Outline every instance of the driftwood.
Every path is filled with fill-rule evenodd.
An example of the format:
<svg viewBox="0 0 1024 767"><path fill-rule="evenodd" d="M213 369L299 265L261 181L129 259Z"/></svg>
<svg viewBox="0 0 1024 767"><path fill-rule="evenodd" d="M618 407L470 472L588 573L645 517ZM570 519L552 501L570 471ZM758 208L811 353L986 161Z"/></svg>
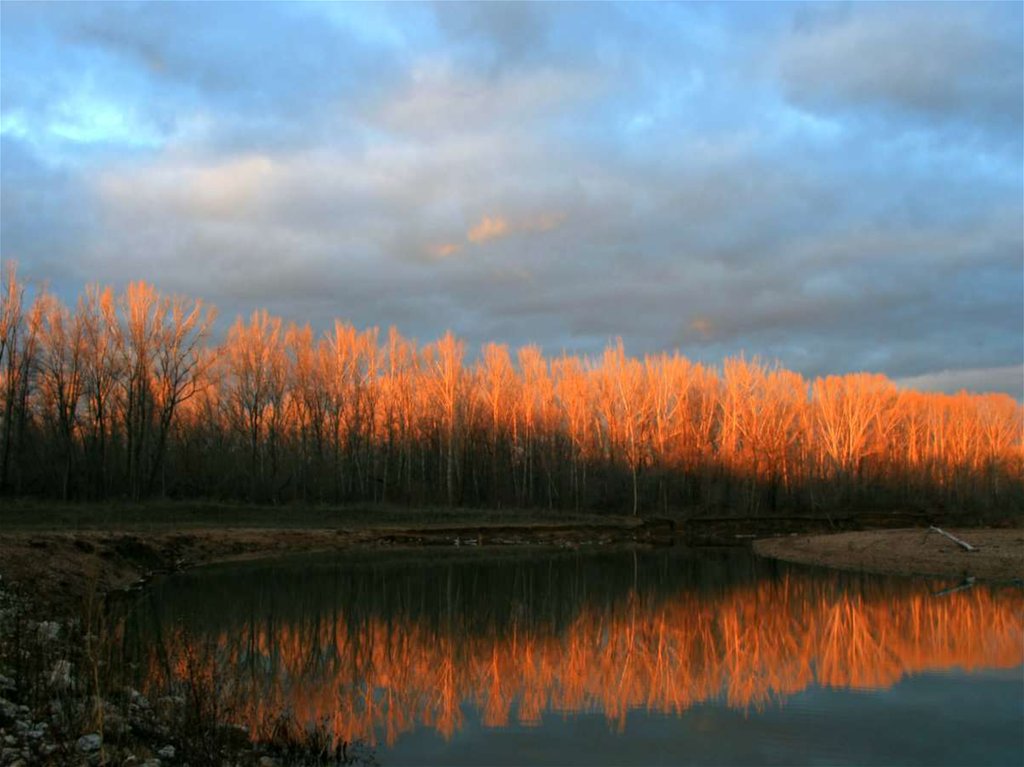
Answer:
<svg viewBox="0 0 1024 767"><path fill-rule="evenodd" d="M967 551L971 552L973 551L977 551L978 549L965 541L960 539L941 529L935 526L931 526L929 530L940 534L953 541Z"/></svg>
<svg viewBox="0 0 1024 767"><path fill-rule="evenodd" d="M934 593L933 596L937 597L951 594L971 588L975 585L976 580L974 576L967 576L959 585L939 591Z"/></svg>

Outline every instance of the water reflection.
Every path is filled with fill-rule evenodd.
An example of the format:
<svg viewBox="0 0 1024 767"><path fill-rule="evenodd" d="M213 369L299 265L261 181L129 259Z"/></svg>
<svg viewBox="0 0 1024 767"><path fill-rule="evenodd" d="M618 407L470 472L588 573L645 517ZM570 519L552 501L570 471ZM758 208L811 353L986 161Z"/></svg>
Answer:
<svg viewBox="0 0 1024 767"><path fill-rule="evenodd" d="M176 680L203 678L217 686L223 705L258 738L266 738L286 714L301 725L318 724L339 740L394 743L401 734L424 725L449 738L461 728L467 708L475 708L485 726L538 723L545 712L600 713L621 730L631 709L678 716L697 703L718 702L737 709L757 710L810 687L887 688L907 675L929 670L1015 667L1024 661L1024 627L1019 589L979 587L934 597L941 584L801 570L761 563L742 553L700 554L662 551L585 554L545 553L493 561L485 551L455 558L419 552L386 560L297 562L208 570L168 581L126 625L125 647L145 670L144 685L155 691Z"/></svg>

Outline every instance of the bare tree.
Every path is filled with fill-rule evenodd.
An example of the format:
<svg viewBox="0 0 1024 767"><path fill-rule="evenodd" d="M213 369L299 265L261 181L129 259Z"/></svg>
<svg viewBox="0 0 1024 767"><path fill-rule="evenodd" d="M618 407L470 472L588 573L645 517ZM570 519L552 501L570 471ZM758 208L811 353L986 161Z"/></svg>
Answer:
<svg viewBox="0 0 1024 767"><path fill-rule="evenodd" d="M547 505L552 508L626 507L638 515L644 507L736 509L842 507L942 504L956 508L1015 510L1024 504L1023 408L1006 396L899 392L885 377L863 373L817 379L810 387L799 374L756 360L726 359L720 371L674 354L630 359L619 340L596 359L546 358L536 346L520 349L514 364L506 346L486 345L478 362L466 368L463 343L450 333L422 349L393 329L382 342L376 329L361 331L341 321L321 337L262 312L235 323L223 345L209 343L213 314L197 301L163 296L146 283L134 283L120 296L99 287L89 287L73 312L42 292L26 309L26 291L8 262L0 307L0 487L4 491L100 499L124 492L135 500L158 491L185 497L241 497L278 502L292 499L377 502L400 495L408 503Z"/></svg>
<svg viewBox="0 0 1024 767"><path fill-rule="evenodd" d="M68 500L80 420L80 402L84 393L85 371L85 325L82 313L73 314L53 296L47 296L43 302L39 384L46 407L45 416L55 436L60 449L59 462L61 467L60 494L62 499Z"/></svg>
<svg viewBox="0 0 1024 767"><path fill-rule="evenodd" d="M14 491L20 491L22 472L21 458L24 454L26 429L30 417L28 402L36 370L38 345L46 294L40 291L26 315L23 306L26 287L17 280L17 264L11 259L3 273L3 304L0 310L0 392L2 399L0 433L0 493L11 486L12 455L18 458Z"/></svg>
<svg viewBox="0 0 1024 767"><path fill-rule="evenodd" d="M229 331L225 354L226 366L229 373L227 401L236 423L247 436L250 461L248 472L250 480L250 498L256 500L263 496L266 473L264 441L275 439L274 419L279 416L285 383L284 347L280 319L270 316L264 311L254 312L247 325L239 317Z"/></svg>
<svg viewBox="0 0 1024 767"><path fill-rule="evenodd" d="M834 478L842 489L847 489L860 478L864 461L868 456L881 451L888 434L893 427L893 407L897 400L896 390L892 383L882 375L857 373L844 376L832 376L816 379L812 388L816 431L816 440L829 460Z"/></svg>
<svg viewBox="0 0 1024 767"><path fill-rule="evenodd" d="M600 393L599 400L603 424L607 434L609 457L621 450L629 469L632 488L632 514L638 516L640 507L639 478L650 451L649 440L651 431L652 399L644 384L644 372L640 361L626 357L621 339L614 346L607 348L601 362L598 389Z"/></svg>
<svg viewBox="0 0 1024 767"><path fill-rule="evenodd" d="M82 374L87 416L85 446L89 477L90 494L95 498L104 498L107 492L107 447L113 428L116 390L123 373L124 358L119 345L119 328L114 297L111 288L102 289L90 285L78 306L78 313L81 319L85 352Z"/></svg>
<svg viewBox="0 0 1024 767"><path fill-rule="evenodd" d="M434 400L440 412L445 450L445 483L448 506L454 506L456 502L457 450L457 441L459 434L461 409L460 402L464 380L462 361L464 353L464 344L448 332L427 352L432 361L432 389Z"/></svg>

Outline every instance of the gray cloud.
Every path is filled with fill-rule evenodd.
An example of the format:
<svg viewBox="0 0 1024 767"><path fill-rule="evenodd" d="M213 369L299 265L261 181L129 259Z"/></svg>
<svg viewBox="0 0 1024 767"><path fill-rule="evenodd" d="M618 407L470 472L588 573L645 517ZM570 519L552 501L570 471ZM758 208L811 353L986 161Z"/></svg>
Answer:
<svg viewBox="0 0 1024 767"><path fill-rule="evenodd" d="M895 109L927 119L950 120L1014 131L1022 119L1022 47L1020 6L993 4L948 4L920 3L818 8L795 21L791 33L782 38L776 55L783 89L792 99L811 108L832 109L865 105Z"/></svg>
<svg viewBox="0 0 1024 767"><path fill-rule="evenodd" d="M551 11L542 4L497 1L489 3L438 3L433 6L440 28L452 42L481 47L483 56L491 60L489 68L493 69L504 64L516 64L535 57L541 57L547 52L549 20L544 18Z"/></svg>
<svg viewBox="0 0 1024 767"><path fill-rule="evenodd" d="M943 370L932 373L898 379L897 383L902 387L928 391L955 393L962 390L980 392L1007 392L1019 400L1024 399L1024 365L1013 365L1004 367Z"/></svg>

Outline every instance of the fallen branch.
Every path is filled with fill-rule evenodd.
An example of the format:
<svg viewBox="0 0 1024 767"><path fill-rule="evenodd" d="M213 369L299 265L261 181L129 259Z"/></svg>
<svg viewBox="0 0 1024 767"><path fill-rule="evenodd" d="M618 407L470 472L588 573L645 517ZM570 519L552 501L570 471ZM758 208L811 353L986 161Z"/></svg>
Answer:
<svg viewBox="0 0 1024 767"><path fill-rule="evenodd" d="M960 539L941 529L935 526L931 526L930 530L938 533L953 541L967 551L977 551L978 549L965 541Z"/></svg>
<svg viewBox="0 0 1024 767"><path fill-rule="evenodd" d="M959 585L939 591L934 593L933 596L937 597L951 594L971 588L975 585L976 580L974 576L967 576Z"/></svg>

